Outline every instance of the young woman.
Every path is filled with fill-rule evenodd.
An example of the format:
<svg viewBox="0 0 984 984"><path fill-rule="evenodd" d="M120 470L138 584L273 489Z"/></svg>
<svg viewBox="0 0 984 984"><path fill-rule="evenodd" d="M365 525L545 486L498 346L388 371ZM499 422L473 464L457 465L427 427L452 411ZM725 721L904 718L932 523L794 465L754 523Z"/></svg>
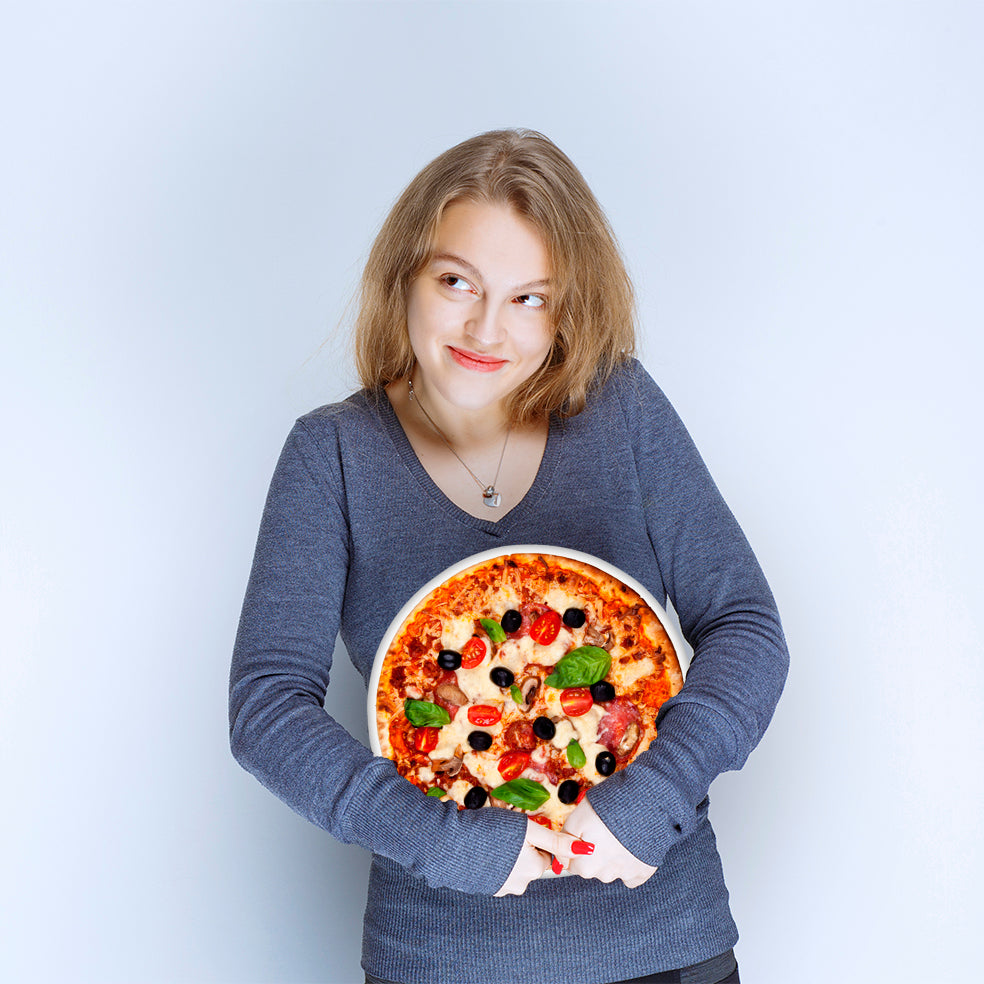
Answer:
<svg viewBox="0 0 984 984"><path fill-rule="evenodd" d="M496 131L470 139L441 155L414 179L387 217L367 262L355 338L363 391L299 419L288 438L269 491L233 660L230 703L231 741L236 758L296 811L345 842L373 851L362 965L370 982L496 982L738 981L732 948L737 938L708 815L707 787L721 771L740 768L771 718L785 678L787 654L772 596L752 552L670 404L632 355L632 290L603 212L571 161L544 136L526 131ZM658 739L648 751L588 794L561 832L552 832L505 808L465 810L426 796L348 734L322 708L338 631L357 669L368 679L377 646L392 617L418 588L453 562L491 547L523 542L578 549L613 563L674 605L694 654L684 688L662 711ZM548 862L545 852L556 855L575 877L539 879ZM575 854L575 838L594 844L593 854Z"/></svg>

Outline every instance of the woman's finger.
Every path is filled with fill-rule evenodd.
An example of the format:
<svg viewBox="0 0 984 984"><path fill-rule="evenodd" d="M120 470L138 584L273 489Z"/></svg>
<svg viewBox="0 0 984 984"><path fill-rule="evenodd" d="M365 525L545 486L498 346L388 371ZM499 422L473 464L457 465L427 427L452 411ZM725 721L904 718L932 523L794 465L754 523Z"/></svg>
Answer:
<svg viewBox="0 0 984 984"><path fill-rule="evenodd" d="M574 856L588 854L594 848L573 835L563 832L556 832L532 821L528 821L526 841L538 848L560 859L562 863L566 866Z"/></svg>
<svg viewBox="0 0 984 984"><path fill-rule="evenodd" d="M529 883L541 877L550 866L552 857L525 841L513 868L502 887L495 893L495 897L502 897L506 895L520 895L524 893Z"/></svg>

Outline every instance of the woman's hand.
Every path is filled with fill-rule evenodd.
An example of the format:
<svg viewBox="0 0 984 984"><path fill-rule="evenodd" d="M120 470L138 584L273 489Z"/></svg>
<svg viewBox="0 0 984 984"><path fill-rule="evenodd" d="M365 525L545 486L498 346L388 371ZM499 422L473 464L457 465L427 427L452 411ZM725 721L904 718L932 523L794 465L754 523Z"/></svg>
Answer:
<svg viewBox="0 0 984 984"><path fill-rule="evenodd" d="M628 851L600 819L588 800L584 799L569 816L564 826L564 832L596 845L592 854L578 854L573 857L569 866L570 873L586 878L594 878L607 883L620 878L628 888L644 884L658 869L641 861Z"/></svg>
<svg viewBox="0 0 984 984"><path fill-rule="evenodd" d="M533 821L528 819L524 843L517 859L503 886L495 893L495 897L523 894L530 883L543 875L552 864L567 867L578 850L588 850L587 846L575 849L576 837L568 833L557 833Z"/></svg>

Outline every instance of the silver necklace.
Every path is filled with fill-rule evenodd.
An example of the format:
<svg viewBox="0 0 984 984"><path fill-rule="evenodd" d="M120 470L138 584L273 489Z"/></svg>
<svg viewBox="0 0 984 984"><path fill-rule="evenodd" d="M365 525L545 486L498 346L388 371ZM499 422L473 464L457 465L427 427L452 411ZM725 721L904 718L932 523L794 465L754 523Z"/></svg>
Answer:
<svg viewBox="0 0 984 984"><path fill-rule="evenodd" d="M481 490L484 504L492 508L499 507L501 503L501 495L495 487L498 480L506 448L511 431L511 424L507 431L493 482L487 485L483 483L456 451L442 431L436 424L416 396L412 380L408 377L409 400L416 403L430 424L449 450L475 481Z"/></svg>

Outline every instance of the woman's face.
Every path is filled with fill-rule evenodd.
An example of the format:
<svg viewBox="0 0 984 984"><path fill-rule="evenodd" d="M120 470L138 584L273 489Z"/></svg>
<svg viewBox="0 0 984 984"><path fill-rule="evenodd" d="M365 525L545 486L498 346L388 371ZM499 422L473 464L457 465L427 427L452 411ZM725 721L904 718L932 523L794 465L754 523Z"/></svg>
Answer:
<svg viewBox="0 0 984 984"><path fill-rule="evenodd" d="M540 367L550 351L553 335L550 311L550 269L546 247L536 229L507 205L459 201L446 209L437 230L432 261L413 282L408 294L407 315L410 341L418 364L414 379L416 387L427 389L430 402L445 401L444 410L473 411L496 408L503 411L505 399Z"/></svg>

